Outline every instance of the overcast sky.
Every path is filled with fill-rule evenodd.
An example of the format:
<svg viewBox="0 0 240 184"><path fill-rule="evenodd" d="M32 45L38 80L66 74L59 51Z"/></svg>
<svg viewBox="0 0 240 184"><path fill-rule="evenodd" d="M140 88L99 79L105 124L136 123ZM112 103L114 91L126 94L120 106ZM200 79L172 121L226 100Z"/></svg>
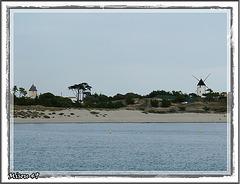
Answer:
<svg viewBox="0 0 240 184"><path fill-rule="evenodd" d="M198 78L204 78L211 72L210 76L206 81L206 85L215 91L223 92L227 90L227 13L215 13L214 10L209 10L204 13L184 13L141 13L60 13L14 13L14 22L13 26L14 40L14 84L19 87L23 87L28 91L30 87L34 83L39 93L51 92L56 95L73 96L72 92L67 88L71 85L86 82L92 87L92 92L100 93L112 96L118 93L132 92L145 95L154 90L180 90L185 93L191 93L196 91L198 81L191 76L194 75Z"/></svg>

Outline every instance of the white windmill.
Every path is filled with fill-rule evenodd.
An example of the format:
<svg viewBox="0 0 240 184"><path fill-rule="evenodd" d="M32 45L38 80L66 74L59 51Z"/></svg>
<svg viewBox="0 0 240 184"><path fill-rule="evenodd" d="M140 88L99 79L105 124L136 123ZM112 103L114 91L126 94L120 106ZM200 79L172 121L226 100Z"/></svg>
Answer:
<svg viewBox="0 0 240 184"><path fill-rule="evenodd" d="M210 73L203 81L202 78L200 80L194 76L192 74L193 77L199 81L197 85L197 90L196 91L198 96L202 97L202 98L206 97L202 94L206 94L206 88L208 88L204 82L205 82L210 75Z"/></svg>

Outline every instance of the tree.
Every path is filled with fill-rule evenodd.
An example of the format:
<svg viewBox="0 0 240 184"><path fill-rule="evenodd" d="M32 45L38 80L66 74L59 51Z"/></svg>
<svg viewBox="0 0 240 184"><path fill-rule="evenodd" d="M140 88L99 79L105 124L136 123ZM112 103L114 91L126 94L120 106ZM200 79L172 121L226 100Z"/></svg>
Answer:
<svg viewBox="0 0 240 184"><path fill-rule="evenodd" d="M142 98L142 96L141 95L130 92L131 93L126 93L125 95L125 99L128 98Z"/></svg>
<svg viewBox="0 0 240 184"><path fill-rule="evenodd" d="M171 95L171 93L169 92L167 92L163 90L159 91L158 89L157 91L153 91L149 94L146 96L150 98L157 97L157 95Z"/></svg>
<svg viewBox="0 0 240 184"><path fill-rule="evenodd" d="M209 92L208 93L202 95L206 96L205 100L211 102L209 101L214 101L221 95L217 92L213 92L213 91L214 90L210 89L205 90Z"/></svg>
<svg viewBox="0 0 240 184"><path fill-rule="evenodd" d="M79 101L82 101L85 96L90 94L90 91L92 87L86 83L79 83L81 84L76 84L68 87L69 90L72 90L77 99L77 103L79 103Z"/></svg>
<svg viewBox="0 0 240 184"><path fill-rule="evenodd" d="M209 88L205 91L208 91L209 93L213 93L213 90Z"/></svg>
<svg viewBox="0 0 240 184"><path fill-rule="evenodd" d="M176 96L182 95L182 91L174 91L173 89L172 93L175 97Z"/></svg>
<svg viewBox="0 0 240 184"><path fill-rule="evenodd" d="M13 88L13 94L15 97L15 95L18 90L17 86L15 85Z"/></svg>
<svg viewBox="0 0 240 184"><path fill-rule="evenodd" d="M178 95L175 100L178 102L184 102L186 99L187 98L182 95Z"/></svg>
<svg viewBox="0 0 240 184"><path fill-rule="evenodd" d="M125 100L128 105L130 104L134 104L134 99L130 97L126 97L126 99Z"/></svg>
<svg viewBox="0 0 240 184"><path fill-rule="evenodd" d="M20 94L19 92L19 97L23 96L21 95L26 96L27 95L27 91L22 87L19 88Z"/></svg>
<svg viewBox="0 0 240 184"><path fill-rule="evenodd" d="M47 92L49 93L40 94L39 97L38 104L45 106L52 107L71 107L72 105L72 101L70 99L58 96L52 95L54 94Z"/></svg>
<svg viewBox="0 0 240 184"><path fill-rule="evenodd" d="M193 93L191 93L188 95L192 98L197 98L198 97L197 94Z"/></svg>
<svg viewBox="0 0 240 184"><path fill-rule="evenodd" d="M82 83L83 88L82 89L82 99L83 99L87 96L91 95L91 91L90 93L92 87L89 85L87 84L89 83Z"/></svg>
<svg viewBox="0 0 240 184"><path fill-rule="evenodd" d="M124 95L118 93L118 95L117 93L114 97L113 95L113 100L122 100L126 97Z"/></svg>

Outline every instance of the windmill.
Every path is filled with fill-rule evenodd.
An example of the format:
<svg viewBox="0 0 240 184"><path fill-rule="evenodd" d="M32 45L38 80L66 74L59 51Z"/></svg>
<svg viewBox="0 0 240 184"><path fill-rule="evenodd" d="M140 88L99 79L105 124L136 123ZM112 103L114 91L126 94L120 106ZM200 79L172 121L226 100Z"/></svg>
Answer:
<svg viewBox="0 0 240 184"><path fill-rule="evenodd" d="M202 78L200 80L193 75L192 75L195 79L199 81L197 85L197 90L196 91L198 96L202 97L202 98L206 97L202 95L206 93L206 88L208 88L205 83L205 82L210 75L210 73L203 81Z"/></svg>

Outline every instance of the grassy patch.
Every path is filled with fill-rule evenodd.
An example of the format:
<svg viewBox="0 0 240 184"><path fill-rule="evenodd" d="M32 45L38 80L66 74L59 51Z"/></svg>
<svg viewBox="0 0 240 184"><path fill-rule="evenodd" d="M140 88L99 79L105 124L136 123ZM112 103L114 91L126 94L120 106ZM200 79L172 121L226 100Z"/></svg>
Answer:
<svg viewBox="0 0 240 184"><path fill-rule="evenodd" d="M186 109L186 107L184 106L180 106L178 107L180 111L185 111Z"/></svg>
<svg viewBox="0 0 240 184"><path fill-rule="evenodd" d="M89 112L94 115L100 114L98 113L100 112L93 111Z"/></svg>
<svg viewBox="0 0 240 184"><path fill-rule="evenodd" d="M47 118L51 118L49 116L45 115L42 117Z"/></svg>
<svg viewBox="0 0 240 184"><path fill-rule="evenodd" d="M176 109L174 108L172 108L170 109L169 110L170 113L175 113L176 111Z"/></svg>
<svg viewBox="0 0 240 184"><path fill-rule="evenodd" d="M19 110L20 111L15 110L14 113L14 118L33 118L31 119L35 118L39 118L45 115L43 112L33 111L27 110L29 111Z"/></svg>

